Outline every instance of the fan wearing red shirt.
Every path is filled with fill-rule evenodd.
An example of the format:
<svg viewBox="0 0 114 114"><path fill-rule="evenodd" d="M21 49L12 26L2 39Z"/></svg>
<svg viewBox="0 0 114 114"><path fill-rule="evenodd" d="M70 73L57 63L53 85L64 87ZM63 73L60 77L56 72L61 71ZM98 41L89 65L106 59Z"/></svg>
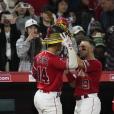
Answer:
<svg viewBox="0 0 114 114"><path fill-rule="evenodd" d="M99 86L99 81L102 71L102 67L101 62L97 60L94 56L94 43L89 39L84 39L80 42L79 49L79 56L81 57L78 57L78 68L73 72L71 73L73 74L71 78L71 75L67 75L70 81L74 80L75 77L75 89L74 93L76 100L76 104L74 114L100 114L101 107L101 103L99 97L98 98Z"/></svg>
<svg viewBox="0 0 114 114"><path fill-rule="evenodd" d="M70 68L76 68L78 63L73 61L77 61L76 56L76 54L72 46L72 41L71 41L69 36L64 33L61 32L63 32L60 27L54 25L51 29L50 27L50 33L47 38L42 41L47 45L47 50L45 50L40 53L35 57L32 71L33 75L37 81L37 86L38 90L35 95L34 98L34 104L39 113L40 114L62 114L62 106L60 102L60 96L62 84L63 83L62 78L63 74L65 69ZM61 48L61 41L68 50L68 54L69 56L68 61L66 60L61 59L58 55L57 57L57 53Z"/></svg>

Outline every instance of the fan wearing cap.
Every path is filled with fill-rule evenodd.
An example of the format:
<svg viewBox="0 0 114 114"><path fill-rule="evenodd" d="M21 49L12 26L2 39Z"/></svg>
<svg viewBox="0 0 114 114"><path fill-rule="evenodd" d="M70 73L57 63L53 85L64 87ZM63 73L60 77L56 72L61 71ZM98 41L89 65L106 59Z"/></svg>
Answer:
<svg viewBox="0 0 114 114"><path fill-rule="evenodd" d="M81 39L85 38L85 32L82 26L76 25L78 26L75 26L73 27L71 32L73 36L73 37L77 43L77 45L80 43Z"/></svg>
<svg viewBox="0 0 114 114"><path fill-rule="evenodd" d="M93 21L90 25L90 34L88 35L92 35L90 36L97 34L95 33L99 32L103 33L103 30L100 22L98 21L93 20Z"/></svg>
<svg viewBox="0 0 114 114"><path fill-rule="evenodd" d="M101 61L103 68L102 66L103 70L105 66L105 55L104 57L105 49L106 49L105 46L105 33L103 33L103 30L99 21L97 21L93 20L93 21L90 25L90 34L89 34L92 39L93 40L95 44L95 48L94 53L96 58Z"/></svg>
<svg viewBox="0 0 114 114"><path fill-rule="evenodd" d="M31 67L34 56L39 53L42 47L41 41L39 37L40 35L38 34L40 34L38 29L38 25L36 21L34 19L30 19L26 21L25 26L25 34L20 36L21 37L17 40L16 44L17 52L18 56L20 59L19 71L31 71Z"/></svg>
<svg viewBox="0 0 114 114"><path fill-rule="evenodd" d="M43 40L43 44L46 44L47 46L47 50L44 50L35 57L33 66L32 71L34 77L37 81L37 86L38 90L35 95L34 98L34 102L35 106L39 113L40 114L62 114L62 106L60 102L60 95L63 82L62 79L63 74L66 69L71 68L69 69L76 68L77 66L77 61L76 54L72 46L72 42L68 35L65 34L63 30L59 27L55 25L50 28L50 34L48 34L46 39ZM57 51L59 51L60 50L62 45L66 46L68 50L68 61L66 60L61 59L60 56L57 55Z"/></svg>
<svg viewBox="0 0 114 114"><path fill-rule="evenodd" d="M105 54L105 50L106 48L105 43L104 34L103 34L100 32L96 32L95 34L91 36L93 41L94 41L95 46L94 53L96 58L101 62L103 67L102 67L104 70L105 66L105 57L106 59Z"/></svg>

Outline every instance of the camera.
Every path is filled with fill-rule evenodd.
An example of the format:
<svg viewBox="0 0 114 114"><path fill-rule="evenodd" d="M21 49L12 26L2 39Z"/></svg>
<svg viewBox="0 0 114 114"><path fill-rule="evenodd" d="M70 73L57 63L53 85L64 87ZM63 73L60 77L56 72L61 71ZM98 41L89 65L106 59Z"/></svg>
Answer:
<svg viewBox="0 0 114 114"><path fill-rule="evenodd" d="M30 8L30 4L26 3L22 3L21 6L21 8Z"/></svg>

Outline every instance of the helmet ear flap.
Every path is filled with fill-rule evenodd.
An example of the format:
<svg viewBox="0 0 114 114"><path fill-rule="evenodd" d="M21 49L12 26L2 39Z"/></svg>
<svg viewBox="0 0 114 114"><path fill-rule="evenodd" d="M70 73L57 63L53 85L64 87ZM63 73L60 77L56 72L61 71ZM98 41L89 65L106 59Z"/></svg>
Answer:
<svg viewBox="0 0 114 114"><path fill-rule="evenodd" d="M69 24L67 19L62 17L59 17L56 21L56 25L60 27L62 28L60 29L64 29L62 30L67 31Z"/></svg>

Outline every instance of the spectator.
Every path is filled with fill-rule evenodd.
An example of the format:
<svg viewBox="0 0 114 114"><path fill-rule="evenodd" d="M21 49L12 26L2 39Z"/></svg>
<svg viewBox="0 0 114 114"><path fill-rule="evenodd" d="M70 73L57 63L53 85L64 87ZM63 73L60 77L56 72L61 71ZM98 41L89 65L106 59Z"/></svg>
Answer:
<svg viewBox="0 0 114 114"><path fill-rule="evenodd" d="M113 89L114 91L113 82L110 86L110 83L105 83L101 84L100 92L100 96L99 96L101 100L102 105L101 110L102 108L101 113L102 114L114 114L113 110L112 109L112 102L114 94L114 93ZM112 26L110 27L109 28L106 33L106 54L105 52L106 58L106 69L104 70L107 70L111 72L111 76L114 69L114 52L113 54L114 50L114 26Z"/></svg>
<svg viewBox="0 0 114 114"><path fill-rule="evenodd" d="M46 36L48 26L49 27L54 24L54 20L53 13L47 9L45 7L42 13L41 12L40 23L39 24L40 30L42 34L42 35L43 40Z"/></svg>
<svg viewBox="0 0 114 114"><path fill-rule="evenodd" d="M40 16L40 14L43 8L48 5L49 1L50 0L23 0L26 2L30 4L34 7L35 11L35 14L38 16Z"/></svg>
<svg viewBox="0 0 114 114"><path fill-rule="evenodd" d="M68 9L69 7L68 0L58 0L57 5L57 10L56 14L57 18L59 17L63 17L68 18L69 17L69 13Z"/></svg>
<svg viewBox="0 0 114 114"><path fill-rule="evenodd" d="M3 1L5 0L0 0L0 13L6 11L7 10L7 6L5 2Z"/></svg>
<svg viewBox="0 0 114 114"><path fill-rule="evenodd" d="M100 0L95 0L96 3L95 4L94 11L95 9L95 18L96 20L100 20L100 17L102 10L100 3ZM92 0L91 1L92 3ZM90 5L91 5L91 4L90 3Z"/></svg>
<svg viewBox="0 0 114 114"><path fill-rule="evenodd" d="M89 7L92 9L96 9L97 6L99 1L97 0L89 0Z"/></svg>
<svg viewBox="0 0 114 114"><path fill-rule="evenodd" d="M48 5L47 5L51 12L52 11L54 13L56 13L57 8L57 4L58 0L49 0L49 1Z"/></svg>
<svg viewBox="0 0 114 114"><path fill-rule="evenodd" d="M114 25L114 0L100 0L100 3L103 10L101 14L100 21L103 28L105 32L106 32L109 27L113 25Z"/></svg>
<svg viewBox="0 0 114 114"><path fill-rule="evenodd" d="M88 35L91 37L95 44L95 48L94 52L95 56L99 61L100 59L100 63L101 62L103 67L102 67L104 71L105 67L105 61L106 63L105 58L106 58L105 55L105 51L106 47L105 42L106 38L105 40L105 32L104 34L103 30L101 26L101 23L98 21L93 20L93 21L90 22L88 29Z"/></svg>
<svg viewBox="0 0 114 114"><path fill-rule="evenodd" d="M105 53L105 43L104 34L103 34L100 32L95 32L97 33L91 36L93 41L94 41L95 45L95 48L94 53L96 58L101 62L103 67L102 67L104 71L105 67L105 61L106 63L105 58L106 60Z"/></svg>
<svg viewBox="0 0 114 114"><path fill-rule="evenodd" d="M103 30L100 22L98 21L93 20L90 24L90 26L88 30L88 35L93 36L91 35L95 35L98 31L99 32L103 34Z"/></svg>
<svg viewBox="0 0 114 114"><path fill-rule="evenodd" d="M41 50L41 39L39 37L39 32L38 25L36 21L32 19L30 19L26 21L25 26L25 33L24 35L20 35L22 36L17 40L16 44L18 57L20 58L19 72L20 71L31 71L31 67L34 56L40 52Z"/></svg>
<svg viewBox="0 0 114 114"><path fill-rule="evenodd" d="M25 31L23 30L25 30L24 27L26 20L30 19L31 18L35 19L39 24L39 17L38 17L35 15L33 7L29 4L25 4L24 2L19 2L15 7L13 14L17 17L16 23L17 27L21 32L21 34L24 34Z"/></svg>
<svg viewBox="0 0 114 114"><path fill-rule="evenodd" d="M9 13L12 13L15 6L15 3L19 0L4 0L4 2L5 2L7 6L7 10L11 12Z"/></svg>
<svg viewBox="0 0 114 114"><path fill-rule="evenodd" d="M107 47L106 50L107 54L106 57L107 55L106 60L106 70L110 70L110 71L114 70L114 52L113 54L114 50L114 26L113 26L109 27L109 29L107 30L106 39L106 43Z"/></svg>
<svg viewBox="0 0 114 114"><path fill-rule="evenodd" d="M72 27L77 25L77 20L76 15L74 11L69 11L69 23L71 24L71 28Z"/></svg>
<svg viewBox="0 0 114 114"><path fill-rule="evenodd" d="M83 28L83 27L76 25L78 26L75 26L73 27L71 33L72 31L73 37L75 40L78 46L80 42L85 36L85 32Z"/></svg>
<svg viewBox="0 0 114 114"><path fill-rule="evenodd" d="M94 17L94 10L91 10L89 7L89 0L80 0L80 5L79 5L77 10L76 13L77 20L77 24L83 27L86 32L87 32L87 29L92 17Z"/></svg>
<svg viewBox="0 0 114 114"><path fill-rule="evenodd" d="M16 24L16 19L14 18L13 17L9 12L2 12L1 15L0 31L0 70L3 71L17 71L18 69L19 62L19 58L17 57L16 48L16 42L19 37L20 37L20 33L17 29Z"/></svg>
<svg viewBox="0 0 114 114"><path fill-rule="evenodd" d="M78 25L76 27L75 25L72 29L72 33L76 35L85 35L85 31L84 31L83 27L82 27Z"/></svg>

